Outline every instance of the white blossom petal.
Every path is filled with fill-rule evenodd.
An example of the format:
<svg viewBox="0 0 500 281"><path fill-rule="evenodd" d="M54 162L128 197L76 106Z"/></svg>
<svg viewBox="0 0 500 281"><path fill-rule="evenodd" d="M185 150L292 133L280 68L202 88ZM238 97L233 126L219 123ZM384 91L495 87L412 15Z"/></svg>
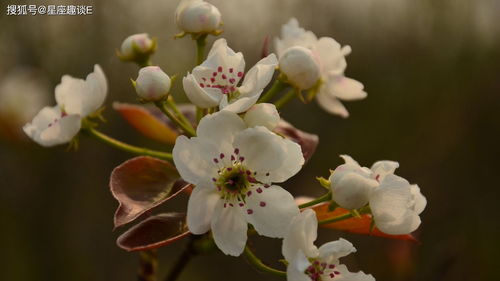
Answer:
<svg viewBox="0 0 500 281"><path fill-rule="evenodd" d="M236 113L242 113L246 111L256 103L259 98L261 93L262 93L262 89L261 91L252 96L248 97L240 97L236 99L231 103L228 101L227 96L223 96L219 105L220 109L226 111L230 111Z"/></svg>
<svg viewBox="0 0 500 281"><path fill-rule="evenodd" d="M214 151L217 155L221 153L230 154L233 152L233 143L235 135L247 128L243 120L235 113L227 111L221 111L208 115L201 119L197 129L197 136L211 142L216 150Z"/></svg>
<svg viewBox="0 0 500 281"><path fill-rule="evenodd" d="M293 259L290 259L287 268L287 281L311 281L311 278L307 275L304 272L309 265L310 265L310 262L302 251L298 250Z"/></svg>
<svg viewBox="0 0 500 281"><path fill-rule="evenodd" d="M338 76L335 76L330 78L327 83L324 87L326 87L329 93L333 94L336 98L347 101L361 100L367 97L367 93L363 90L364 88L363 84L356 80L340 75Z"/></svg>
<svg viewBox="0 0 500 281"><path fill-rule="evenodd" d="M386 175L390 174L394 174L395 170L399 167L399 163L394 161L390 161L385 160L381 161L378 161L373 164L370 169L371 169L372 173L372 178L374 178L380 182L384 179Z"/></svg>
<svg viewBox="0 0 500 281"><path fill-rule="evenodd" d="M411 185L410 187L412 195L413 195L415 204L414 209L415 213L419 214L422 213L425 208L427 204L427 201L425 197L421 194L420 189L418 186L419 185Z"/></svg>
<svg viewBox="0 0 500 281"><path fill-rule="evenodd" d="M283 139L270 131L264 127L258 126L259 127L249 128L244 130L236 135L233 144L235 148L239 149L241 157L244 157L244 165L253 171L258 173L254 176L260 181L265 182L266 177L269 177L268 172L276 169L282 167L283 163L286 158L286 150L283 144Z"/></svg>
<svg viewBox="0 0 500 281"><path fill-rule="evenodd" d="M24 132L33 140L44 147L49 147L70 142L73 137L78 133L81 127L81 117L78 115L67 115L63 116L61 109L57 106L52 107L45 107L36 115L31 123L27 123L23 128Z"/></svg>
<svg viewBox="0 0 500 281"><path fill-rule="evenodd" d="M356 250L352 243L342 238L323 244L319 249L319 255L320 259L329 263L337 263L339 259L348 255L352 253L356 252Z"/></svg>
<svg viewBox="0 0 500 281"><path fill-rule="evenodd" d="M248 71L241 86L238 89L242 97L250 97L259 96L263 89L268 85L272 78L277 65L278 61L275 54L271 54L266 57L262 59Z"/></svg>
<svg viewBox="0 0 500 281"><path fill-rule="evenodd" d="M261 235L274 238L283 238L292 219L300 212L295 202L293 196L287 191L280 187L275 185L271 186L258 186L258 185L250 190L250 194L246 198L246 203L247 213L246 217L248 222L253 225L257 232Z"/></svg>
<svg viewBox="0 0 500 281"><path fill-rule="evenodd" d="M201 65L209 68L217 72L219 67L226 71L230 68L233 68L233 73L236 73L244 71L245 65L243 54L241 52L235 53L232 49L228 47L226 39L222 38L217 40L213 43L212 47L206 59Z"/></svg>
<svg viewBox="0 0 500 281"><path fill-rule="evenodd" d="M271 103L259 103L251 107L246 113L244 117L244 120L248 127L263 126L272 131L277 126L280 121L280 116L277 110L275 105Z"/></svg>
<svg viewBox="0 0 500 281"><path fill-rule="evenodd" d="M218 91L207 91L201 88L194 75L193 74L189 74L183 78L183 87L186 94L190 101L197 106L203 108L208 108L213 107L218 105L221 98L222 98L222 94Z"/></svg>
<svg viewBox="0 0 500 281"><path fill-rule="evenodd" d="M322 72L325 75L342 75L344 72L347 65L345 58L346 52L350 47L342 49L340 44L332 38L328 37L321 37L316 43L313 50L319 58L321 62Z"/></svg>
<svg viewBox="0 0 500 281"><path fill-rule="evenodd" d="M347 110L344 106L334 95L323 90L324 86L322 86L320 91L316 96L316 100L320 106L322 108L329 113L332 114L338 115L344 118L350 117L349 116L349 114Z"/></svg>
<svg viewBox="0 0 500 281"><path fill-rule="evenodd" d="M286 181L300 171L305 161L300 145L286 138L282 140L284 141L283 145L286 150L286 157L282 165L278 168L269 172L270 174L268 180L274 183L280 183Z"/></svg>
<svg viewBox="0 0 500 281"><path fill-rule="evenodd" d="M417 229L421 222L417 212L415 210L415 200L411 190L410 184L404 179L395 175L389 174L385 178L373 192L370 198L370 206L377 228L383 232L395 235L410 233Z"/></svg>
<svg viewBox="0 0 500 281"><path fill-rule="evenodd" d="M217 175L217 167L213 162L213 158L216 157L216 149L211 143L196 137L189 139L184 136L179 136L176 141L173 151L173 159L176 167L183 180L201 187L214 187L212 180L212 176Z"/></svg>
<svg viewBox="0 0 500 281"><path fill-rule="evenodd" d="M291 261L295 259L298 251L302 251L306 256L314 258L319 255L319 249L313 244L317 237L317 230L318 224L316 214L312 209L307 209L293 218L287 233L284 238L282 246L282 253L287 261Z"/></svg>
<svg viewBox="0 0 500 281"><path fill-rule="evenodd" d="M367 175L361 170L342 170L333 173L330 178L331 183L333 200L343 208L350 209L357 209L363 207L368 203L370 196L374 189L374 188L378 186L378 182Z"/></svg>
<svg viewBox="0 0 500 281"><path fill-rule="evenodd" d="M295 46L300 46L312 49L316 43L317 39L316 35L312 31L307 31L299 26L297 19L291 18L286 24L282 26L281 34L281 38L275 38L275 48L277 53L280 58L284 51L290 47Z"/></svg>
<svg viewBox="0 0 500 281"><path fill-rule="evenodd" d="M55 93L57 104L68 114L78 114L84 117L96 111L103 103L107 94L107 83L105 75L99 65L94 65L94 72L90 73L85 80L74 78L68 75L63 76L60 84L56 86Z"/></svg>
<svg viewBox="0 0 500 281"><path fill-rule="evenodd" d="M375 281L375 279L372 275L368 274L365 274L365 273L361 271L353 273L354 272L349 272L346 266L342 264L337 264L334 269L329 270L331 269L325 270L325 271L323 275L325 280L327 280L331 278L329 275L333 272L337 272L339 274L335 276L333 280L346 281Z"/></svg>
<svg viewBox="0 0 500 281"><path fill-rule="evenodd" d="M217 203L220 199L220 196L217 192L215 188L207 188L195 187L192 192L189 198L188 204L187 217L187 221L188 229L194 234L203 234L210 230L211 223L215 207Z"/></svg>
<svg viewBox="0 0 500 281"><path fill-rule="evenodd" d="M238 256L242 253L246 244L247 236L247 224L242 208L237 205L230 206L221 200L217 203L211 225L214 241L220 250L227 255Z"/></svg>

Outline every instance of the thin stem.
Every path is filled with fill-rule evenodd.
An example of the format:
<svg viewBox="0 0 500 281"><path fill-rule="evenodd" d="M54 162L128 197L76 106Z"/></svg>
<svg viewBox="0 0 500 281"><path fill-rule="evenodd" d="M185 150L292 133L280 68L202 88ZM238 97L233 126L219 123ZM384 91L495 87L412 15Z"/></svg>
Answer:
<svg viewBox="0 0 500 281"><path fill-rule="evenodd" d="M288 86L288 84L281 81L282 80L277 79L273 84L269 90L259 99L258 103L262 103L267 102L278 93L284 89Z"/></svg>
<svg viewBox="0 0 500 281"><path fill-rule="evenodd" d="M199 65L204 62L204 52L206 44L206 40L207 36L206 34L201 36L197 39L196 40L196 64Z"/></svg>
<svg viewBox="0 0 500 281"><path fill-rule="evenodd" d="M282 107L294 98L296 89L291 89L291 90L276 102L275 103L276 108L279 109Z"/></svg>
<svg viewBox="0 0 500 281"><path fill-rule="evenodd" d="M196 119L198 124L203 117L204 115L204 109L199 107L196 107Z"/></svg>
<svg viewBox="0 0 500 281"><path fill-rule="evenodd" d="M275 269L266 265L257 257L248 246L245 246L244 253L249 262L258 269L259 269L264 272L270 273L279 276L286 277L286 272Z"/></svg>
<svg viewBox="0 0 500 281"><path fill-rule="evenodd" d="M171 108L174 112L175 116L188 127L193 131L194 131L194 129L191 124L191 123L183 113L178 109L176 104L172 97L169 97L166 102L167 106Z"/></svg>
<svg viewBox="0 0 500 281"><path fill-rule="evenodd" d="M139 261L140 265L138 273L138 281L157 281L156 274L157 276L158 262L157 252L154 248L153 250L148 250L139 252Z"/></svg>
<svg viewBox="0 0 500 281"><path fill-rule="evenodd" d="M299 205L299 207L300 209L316 205L316 204L327 201L331 199L331 192L329 192L309 202L307 202L303 204Z"/></svg>
<svg viewBox="0 0 500 281"><path fill-rule="evenodd" d="M172 160L173 158L171 153L162 152L148 149L131 145L120 141L106 135L98 131L93 128L87 128L83 130L88 133L90 136L94 137L100 141L111 146L130 153L138 155L142 155L154 157L167 160Z"/></svg>
<svg viewBox="0 0 500 281"><path fill-rule="evenodd" d="M193 257L197 254L197 252L194 247L194 243L196 238L192 235L189 242L186 246L186 247L182 253L176 261L174 265L164 280L167 281L173 281L177 280L177 279L188 264Z"/></svg>
<svg viewBox="0 0 500 281"><path fill-rule="evenodd" d="M351 213L346 213L346 214L331 218L320 221L317 223L320 225L333 223L351 218L356 217L355 212L349 212ZM364 207L360 209L359 208L358 214L361 215L366 214L370 212L370 208L368 207Z"/></svg>
<svg viewBox="0 0 500 281"><path fill-rule="evenodd" d="M184 131L188 136L192 137L196 135L193 128L189 125L182 122L171 112L168 109L166 105L167 104L162 101L157 101L159 102L155 102L155 104L172 122L178 127Z"/></svg>

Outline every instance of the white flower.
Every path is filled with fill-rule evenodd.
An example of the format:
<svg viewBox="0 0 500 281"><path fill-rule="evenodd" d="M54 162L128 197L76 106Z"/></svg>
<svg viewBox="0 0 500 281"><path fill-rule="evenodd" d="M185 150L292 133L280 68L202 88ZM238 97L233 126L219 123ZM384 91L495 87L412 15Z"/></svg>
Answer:
<svg viewBox="0 0 500 281"><path fill-rule="evenodd" d="M149 36L147 33L142 33L140 34L135 34L128 37L122 42L121 49L121 56L131 58L135 56L140 55L148 54L155 48L155 44L153 40Z"/></svg>
<svg viewBox="0 0 500 281"><path fill-rule="evenodd" d="M420 192L418 185L410 185L407 180L398 176L390 174L384 177L379 186L375 188L370 198L370 206L376 226L381 231L392 235L406 234L410 233L417 229L421 222L419 215L424 209L426 205L426 199Z"/></svg>
<svg viewBox="0 0 500 281"><path fill-rule="evenodd" d="M291 223L287 234L284 238L282 248L283 255L288 262L287 271L287 281L318 281L333 280L356 281L374 281L373 275L367 275L361 271L354 273L348 271L347 267L339 262L339 259L356 251L352 244L346 240L341 238L338 240L326 243L318 249L314 244L317 237L317 229L318 225L315 212L311 209L307 209L295 217Z"/></svg>
<svg viewBox="0 0 500 281"><path fill-rule="evenodd" d="M154 101L159 100L168 96L170 89L171 85L171 81L170 77L157 66L149 66L140 69L138 77L134 84L137 93L139 97L147 101Z"/></svg>
<svg viewBox="0 0 500 281"><path fill-rule="evenodd" d="M63 76L60 84L56 86L55 93L57 106L43 108L35 117L31 123L26 124L23 128L26 134L36 142L43 146L52 146L69 142L80 130L81 123L81 119L95 112L103 103L107 93L107 84L105 76L100 66L94 65L94 72L90 73L85 80L79 79L66 75Z"/></svg>
<svg viewBox="0 0 500 281"><path fill-rule="evenodd" d="M283 237L292 218L300 212L291 194L274 183L283 182L297 173L301 168L304 162L300 146L271 132L263 126L248 128L238 115L229 111L222 111L203 117L197 129L197 137L190 138L178 136L173 151L173 157L175 165L183 179L195 186L188 203L187 222L189 230L195 234L203 234L211 229L216 244L226 254L236 256L242 254L247 238L247 224L251 223L259 234L270 237Z"/></svg>
<svg viewBox="0 0 500 281"><path fill-rule="evenodd" d="M368 95L363 90L363 86L360 82L344 76L344 72L347 65L345 58L352 50L349 46L340 47L340 44L333 39L328 37L317 38L315 34L300 27L296 19L292 18L289 22L282 27L281 39L275 39L275 45L279 58L285 53L288 48L295 46L301 46L311 50L315 58L319 61L322 83L316 97L319 104L325 110L330 113L339 115L343 117L348 117L349 113L339 100L356 100L363 99Z"/></svg>
<svg viewBox="0 0 500 281"><path fill-rule="evenodd" d="M177 7L175 15L175 21L179 29L187 33L210 33L215 32L221 27L221 15L218 9L213 5L202 0L182 0Z"/></svg>
<svg viewBox="0 0 500 281"><path fill-rule="evenodd" d="M278 124L280 120L280 117L275 105L270 103L261 103L253 105L245 114L244 119L246 124L250 127L263 126L272 131Z"/></svg>
<svg viewBox="0 0 500 281"><path fill-rule="evenodd" d="M276 56L272 54L261 60L245 74L244 74L245 62L243 56L240 52L236 53L228 47L225 39L218 39L214 44L205 61L200 65L194 68L191 75L190 72L183 80L183 87L189 99L196 105L203 108L206 108L218 106L222 109L238 113L248 110L258 99L263 90L272 78L277 62ZM237 86L239 82L244 75L245 77L241 86Z"/></svg>
<svg viewBox="0 0 500 281"><path fill-rule="evenodd" d="M295 46L287 49L279 58L279 70L286 75L288 81L294 86L300 89L308 89L314 86L320 78L320 69L319 64L313 56L312 50L299 46Z"/></svg>

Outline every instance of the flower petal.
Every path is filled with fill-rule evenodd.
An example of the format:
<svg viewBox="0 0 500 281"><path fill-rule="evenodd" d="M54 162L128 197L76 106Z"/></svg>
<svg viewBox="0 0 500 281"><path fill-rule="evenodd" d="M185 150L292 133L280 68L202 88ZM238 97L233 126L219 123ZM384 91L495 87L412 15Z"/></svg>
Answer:
<svg viewBox="0 0 500 281"><path fill-rule="evenodd" d="M348 255L352 253L356 252L356 250L352 243L342 238L323 244L319 249L319 256L321 260L326 260L330 263L337 263L339 259Z"/></svg>
<svg viewBox="0 0 500 281"><path fill-rule="evenodd" d="M215 189L211 189L205 188L195 187L192 192L189 198L188 204L187 219L187 224L190 231L194 234L203 234L210 230L212 220L215 207L220 198L218 194Z"/></svg>
<svg viewBox="0 0 500 281"><path fill-rule="evenodd" d="M287 281L311 281L311 278L307 275L304 272L310 264L309 260L307 258L302 251L298 250L294 258L290 260L287 260L289 263L287 267Z"/></svg>
<svg viewBox="0 0 500 281"><path fill-rule="evenodd" d="M373 191L379 184L376 180L371 178L360 169L341 169L345 166L350 166L347 164L343 164L330 176L333 200L343 208L350 209L357 209L363 207L368 203L370 196Z"/></svg>
<svg viewBox="0 0 500 281"><path fill-rule="evenodd" d="M422 213L425 208L427 204L427 201L425 197L421 194L420 189L418 186L419 185L411 185L410 188L411 188L411 192L414 198L415 204L414 209L415 213L419 214Z"/></svg>
<svg viewBox="0 0 500 281"><path fill-rule="evenodd" d="M332 38L328 37L321 37L316 43L313 50L317 55L321 61L322 71L325 75L339 75L343 74L345 69L347 65L345 58L346 53L342 51L341 45L337 41ZM349 47L343 50L351 49Z"/></svg>
<svg viewBox="0 0 500 281"><path fill-rule="evenodd" d="M199 107L203 108L207 108L217 106L222 96L222 94L216 91L212 91L208 92L201 88L194 75L193 74L189 74L183 78L183 87L186 94L190 101Z"/></svg>
<svg viewBox="0 0 500 281"><path fill-rule="evenodd" d="M323 90L324 86L323 86L319 93L316 96L316 100L320 106L322 108L329 113L332 114L338 115L344 118L348 118L349 114L347 110L344 106L334 95Z"/></svg>
<svg viewBox="0 0 500 281"><path fill-rule="evenodd" d="M229 154L233 153L233 147L232 145L236 134L247 128L243 120L235 113L228 111L221 111L207 115L201 119L197 129L197 136L207 141L211 142L215 149L214 153L218 154L223 153Z"/></svg>
<svg viewBox="0 0 500 281"><path fill-rule="evenodd" d="M275 105L271 103L260 103L252 106L246 113L244 117L244 120L248 127L263 126L270 130L274 130L280 121L280 117Z"/></svg>
<svg viewBox="0 0 500 281"><path fill-rule="evenodd" d="M325 85L329 92L339 99L347 101L359 100L363 99L367 97L367 93L363 90L364 88L363 84L356 80L341 75L329 78L327 85Z"/></svg>
<svg viewBox="0 0 500 281"><path fill-rule="evenodd" d="M394 161L390 161L384 160L382 161L378 161L373 164L370 169L372 172L372 178L374 178L380 182L384 179L386 175L391 174L393 174L398 167L399 167L399 163Z"/></svg>
<svg viewBox="0 0 500 281"><path fill-rule="evenodd" d="M223 202L223 200L219 200L216 205L214 214L211 225L214 240L219 249L227 255L238 256L243 252L247 239L247 223L241 207L237 205L233 207Z"/></svg>
<svg viewBox="0 0 500 281"><path fill-rule="evenodd" d="M256 103L260 96L261 90L260 92L255 94L255 95L248 97L240 97L237 99L230 103L228 101L227 96L223 96L219 105L221 109L221 110L230 111L236 113L242 113L246 111Z"/></svg>
<svg viewBox="0 0 500 281"><path fill-rule="evenodd" d="M312 49L316 43L317 39L316 35L312 31L307 31L299 26L297 19L291 18L286 24L282 26L281 33L281 38L275 38L275 46L277 54L281 57L285 50L293 46L300 46Z"/></svg>
<svg viewBox="0 0 500 281"><path fill-rule="evenodd" d="M226 74L232 67L234 75L244 71L245 66L245 62L242 52L235 53L232 49L228 47L226 39L222 38L217 40L213 43L212 47L206 59L201 65L210 69L213 71L219 72L219 69ZM240 81L240 76L235 75L234 78L236 80L236 84ZM217 77L218 80L221 77ZM208 76L208 78L212 76Z"/></svg>
<svg viewBox="0 0 500 281"><path fill-rule="evenodd" d="M184 136L179 136L176 141L173 151L173 159L176 167L179 173L184 180L197 186L210 188L211 187L215 188L212 181L212 177L217 174L217 166L212 161L216 150L213 144L196 137L189 139Z"/></svg>
<svg viewBox="0 0 500 281"><path fill-rule="evenodd" d="M274 185L269 187L260 186L256 186L250 190L250 195L246 197L246 203L247 213L246 217L248 222L253 225L257 232L261 235L274 238L280 238L284 237L292 219L300 212L295 202L293 197L289 192L278 186Z"/></svg>
<svg viewBox="0 0 500 281"><path fill-rule="evenodd" d="M325 270L322 276L326 280L331 279L330 273L335 273L334 280L356 281L375 281L375 279L372 275L368 274L365 274L365 273L361 271L353 273L354 272L349 272L346 266L342 264L337 264L334 269L329 269Z"/></svg>
<svg viewBox="0 0 500 281"><path fill-rule="evenodd" d="M307 257L316 258L319 254L319 249L313 244L317 237L317 230L318 224L315 212L311 209L307 209L292 219L287 233L284 238L282 246L282 253L286 260L290 261L294 260L298 251L302 251Z"/></svg>
<svg viewBox="0 0 500 281"><path fill-rule="evenodd" d="M96 111L103 103L107 93L107 84L105 75L99 65L94 65L94 72L90 73L85 80L74 78L68 75L63 76L60 84L56 86L55 92L56 100L59 106L61 106L67 114L78 114L84 117Z"/></svg>
<svg viewBox="0 0 500 281"><path fill-rule="evenodd" d="M250 97L259 96L263 89L268 85L272 78L277 65L278 65L278 61L275 54L270 54L270 55L260 60L256 65L251 68L245 76L244 80L242 84L238 89L242 97Z"/></svg>
<svg viewBox="0 0 500 281"><path fill-rule="evenodd" d="M391 174L386 176L384 180L380 184L373 192L370 199L370 207L377 227L383 232L394 235L401 234L406 234L412 232L417 229L421 222L417 212L413 208L414 200L409 183L403 178Z"/></svg>
<svg viewBox="0 0 500 281"><path fill-rule="evenodd" d="M286 181L300 171L305 161L304 157L302 153L300 145L288 139L283 139L284 145L286 149L286 157L281 166L275 170L269 171L270 175L268 179L271 182L276 183L280 183Z"/></svg>
<svg viewBox="0 0 500 281"><path fill-rule="evenodd" d="M270 182L265 179L271 175L267 173L283 166L283 163L286 158L286 150L283 144L283 139L270 131L264 127L258 126L259 127L249 128L244 130L236 135L233 145L240 150L240 156L244 158L244 165L248 167L251 170L258 173L254 176L262 182Z"/></svg>

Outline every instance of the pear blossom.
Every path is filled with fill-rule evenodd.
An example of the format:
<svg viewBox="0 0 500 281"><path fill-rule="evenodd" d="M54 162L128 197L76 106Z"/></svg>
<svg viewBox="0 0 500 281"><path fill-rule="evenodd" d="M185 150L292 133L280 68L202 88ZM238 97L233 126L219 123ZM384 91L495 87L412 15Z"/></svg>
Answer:
<svg viewBox="0 0 500 281"><path fill-rule="evenodd" d="M148 66L140 69L138 77L134 84L137 94L141 98L147 101L155 101L159 100L168 96L170 90L171 84L171 79L160 67L156 66Z"/></svg>
<svg viewBox="0 0 500 281"><path fill-rule="evenodd" d="M263 90L272 78L276 66L278 62L276 57L273 53L261 60L245 74L244 72L245 62L241 52L235 53L232 49L228 47L225 39L218 39L213 45L206 60L200 65L194 68L183 80L183 86L187 96L194 104L202 108L208 108L218 106L222 110L227 110L238 113L244 112L250 108L259 98ZM245 76L241 85L237 86L244 75Z"/></svg>
<svg viewBox="0 0 500 281"><path fill-rule="evenodd" d="M363 89L363 84L353 79L343 76L347 65L345 58L352 50L349 46L340 47L342 46L332 38L328 37L317 38L315 34L300 27L296 19L292 17L287 24L283 25L280 38L275 39L275 47L280 60L284 56L288 49L295 46L299 46L310 49L313 55L319 63L321 83L316 99L320 106L329 113L339 115L345 118L349 116L349 113L340 101L341 100L349 101L362 99L366 98L367 94ZM310 69L310 65L305 65L306 69ZM300 72L298 69L294 71Z"/></svg>
<svg viewBox="0 0 500 281"><path fill-rule="evenodd" d="M319 63L313 55L312 51L302 46L295 46L287 49L279 58L279 70L286 75L288 81L294 86L299 89L308 89L314 86L320 78L320 68Z"/></svg>
<svg viewBox="0 0 500 281"><path fill-rule="evenodd" d="M25 133L36 142L43 146L49 147L69 142L80 130L82 119L98 110L101 106L107 94L107 83L105 75L99 65L94 65L94 71L87 76L85 80L74 78L68 75L63 76L60 84L55 87L55 94L57 105L53 107L45 107L36 115L31 123L27 123L23 128Z"/></svg>
<svg viewBox="0 0 500 281"><path fill-rule="evenodd" d="M318 224L315 212L311 209L307 209L295 217L291 223L282 245L282 253L288 263L287 270L287 281L319 281L334 280L357 281L375 281L374 277L361 271L355 273L349 272L346 266L340 263L339 259L356 251L353 245L345 239L340 238L339 240L328 242L318 248L313 244L317 237L317 230Z"/></svg>
<svg viewBox="0 0 500 281"><path fill-rule="evenodd" d="M292 218L298 214L299 210L290 193L274 183L284 182L300 170L304 162L300 146L269 131L266 127L260 126L249 128L237 114L229 111L220 111L202 118L197 129L197 137L188 138L184 136L178 136L173 151L173 161L182 178L195 186L188 202L187 223L189 230L195 234L203 234L211 229L216 245L226 254L236 256L242 254L247 238L247 224L251 223L259 234L269 237L282 238Z"/></svg>
<svg viewBox="0 0 500 281"><path fill-rule="evenodd" d="M202 0L182 0L177 7L175 14L175 21L179 29L187 33L212 33L217 32L221 25L222 24L220 11L213 5Z"/></svg>
<svg viewBox="0 0 500 281"><path fill-rule="evenodd" d="M375 224L379 230L385 233L394 235L410 233L417 229L420 224L419 214L423 211L426 205L426 199L421 193L418 186L409 184L407 180L394 174L395 170L399 167L399 163L392 161L377 161L370 168L362 167L348 155L340 155L346 163L338 166L330 177L333 200L342 207L348 209L357 209L369 204Z"/></svg>
<svg viewBox="0 0 500 281"><path fill-rule="evenodd" d="M426 204L426 199L421 193L418 185L411 185L408 181L401 177L391 174L387 174L377 187L373 191L369 202L375 224L379 230L388 234L398 235L411 233L417 229L421 222L419 215L425 208Z"/></svg>
<svg viewBox="0 0 500 281"><path fill-rule="evenodd" d="M246 113L244 117L245 123L250 127L259 126L263 126L272 131L276 128L278 124L281 119L275 105L270 103L260 103L252 106Z"/></svg>
<svg viewBox="0 0 500 281"><path fill-rule="evenodd" d="M121 56L131 58L138 55L143 55L151 53L156 48L154 40L151 39L147 33L143 33L139 34L135 34L128 37L122 42L121 49Z"/></svg>

